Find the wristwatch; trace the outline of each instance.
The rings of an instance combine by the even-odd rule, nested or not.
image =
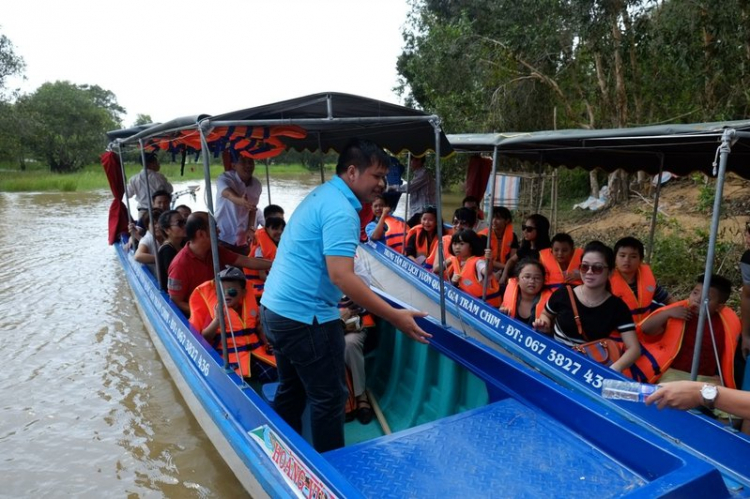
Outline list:
[[[710,384],[704,384],[701,389],[701,394],[704,406],[713,411],[716,400],[718,396],[718,389],[716,385]]]

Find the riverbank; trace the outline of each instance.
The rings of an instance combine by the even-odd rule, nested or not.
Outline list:
[[[109,189],[109,185],[101,165],[97,164],[88,165],[76,172],[63,174],[50,172],[48,168],[41,164],[29,164],[23,171],[8,165],[0,165],[0,192],[77,192],[101,189]],[[178,181],[203,180],[203,164],[190,162],[185,165],[184,176],[180,173],[181,166],[177,163],[162,164],[161,171],[165,176],[173,182]],[[319,176],[320,172],[316,170],[312,171],[300,164],[272,165],[271,170],[274,177],[291,177],[303,175]],[[126,164],[126,174],[129,178],[141,169],[141,165],[131,164]],[[211,166],[211,172],[212,178],[216,178],[224,170],[222,164],[216,163]],[[265,165],[260,161],[256,168],[256,176],[263,179],[265,175]],[[325,168],[327,178],[333,173],[335,165],[330,165]]]

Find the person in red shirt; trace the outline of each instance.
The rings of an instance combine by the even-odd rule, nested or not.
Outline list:
[[[194,289],[204,282],[214,278],[214,273],[208,219],[208,212],[195,212],[188,217],[186,228],[186,233],[188,241],[171,263],[168,272],[168,292],[171,299],[188,317],[190,313],[189,298]],[[219,247],[219,261],[222,268],[228,265],[260,270],[268,270],[272,264],[269,260],[253,258],[233,252],[223,247]]]

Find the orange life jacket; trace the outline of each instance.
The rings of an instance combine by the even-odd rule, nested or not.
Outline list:
[[[507,224],[501,241],[490,228],[485,228],[477,234],[484,235],[490,238],[490,247],[492,251],[493,261],[499,262],[505,264],[511,251],[514,237],[512,224]]]
[[[420,236],[424,231],[422,225],[418,224],[409,230],[407,237],[407,241],[413,236],[415,237],[416,257],[423,256],[427,259],[429,257],[436,246],[437,242],[437,236],[434,237],[428,247],[426,236],[420,243]]]
[[[268,234],[264,228],[259,228],[256,232],[252,243],[251,243],[248,256],[253,257],[259,247],[262,253],[262,258],[272,261],[276,258],[277,246]],[[261,297],[263,293],[265,281],[261,279],[259,270],[249,269],[243,269],[248,281],[257,297]]]
[[[668,318],[663,334],[650,336],[641,334],[639,327],[638,338],[641,344],[642,353],[630,370],[630,377],[654,384],[671,365],[677,356],[682,346],[687,321],[674,318]],[[735,355],[739,336],[741,332],[741,322],[736,313],[730,307],[724,306],[718,311],[724,330],[724,347],[720,360],[720,367],[725,385],[730,388],[736,388],[734,366]],[[662,313],[671,308],[690,306],[687,299],[658,309],[648,316]],[[707,328],[704,334],[711,334]]]
[[[454,274],[458,273],[460,277],[458,288],[477,298],[481,299],[484,291],[484,284],[477,279],[476,271],[477,263],[485,258],[473,256],[468,258],[462,268],[459,259],[455,256],[451,256],[446,262],[446,270],[444,275],[448,279]],[[487,276],[490,280],[487,284],[486,297],[485,301],[489,304],[495,307],[499,307],[501,302],[501,296],[499,283],[492,272],[487,272]]]
[[[385,221],[384,242],[389,247],[400,253],[403,253],[404,243],[404,236],[407,230],[407,224],[401,219],[388,215]]]
[[[565,277],[565,273],[553,255],[551,247],[540,251],[540,260],[545,268],[545,286],[554,290],[566,284],[576,286],[582,284],[582,280],[578,279],[574,281],[566,283]],[[581,248],[574,249],[572,258],[568,266],[567,272],[571,272],[575,270],[580,270],[580,265],[583,253]]]
[[[228,315],[225,315],[225,323],[228,330],[226,335],[229,354],[228,359],[230,364],[236,365],[235,372],[239,375],[245,377],[251,377],[250,362],[251,355],[276,368],[275,355],[267,353],[257,334],[257,326],[259,318],[259,311],[255,296],[248,290],[243,301],[242,310],[242,316],[230,307]],[[190,310],[190,323],[199,333],[214,319],[216,305],[218,300],[214,281],[206,281],[195,289],[189,298]],[[220,334],[216,334],[212,347],[222,353]]]
[[[615,270],[610,278],[611,290],[612,294],[621,298],[626,303],[637,325],[645,318],[647,314],[655,309],[655,307],[652,302],[656,287],[656,280],[649,266],[642,263],[639,269],[636,277],[637,281],[637,296],[633,292],[628,284],[619,271]]]
[[[517,308],[519,293],[518,278],[510,278],[509,280],[503,296],[502,307],[507,308],[508,310],[508,315],[513,318],[517,318]],[[541,291],[539,300],[534,310],[534,317],[539,318],[544,310],[544,308],[552,293],[550,289],[543,287]]]
[[[434,267],[438,262],[438,246],[439,245],[435,244],[432,251],[428,257],[425,262],[425,267],[430,269]],[[442,240],[443,246],[443,256],[446,262],[451,255],[450,250],[452,235],[448,234],[443,236]]]

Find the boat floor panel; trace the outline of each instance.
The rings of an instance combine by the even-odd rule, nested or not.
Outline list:
[[[549,417],[512,399],[505,399],[495,403],[385,437],[327,453],[325,457],[367,497],[388,497],[475,496],[479,494],[490,496],[572,496],[579,494],[589,497],[607,497],[635,490],[646,483],[643,479]]]

